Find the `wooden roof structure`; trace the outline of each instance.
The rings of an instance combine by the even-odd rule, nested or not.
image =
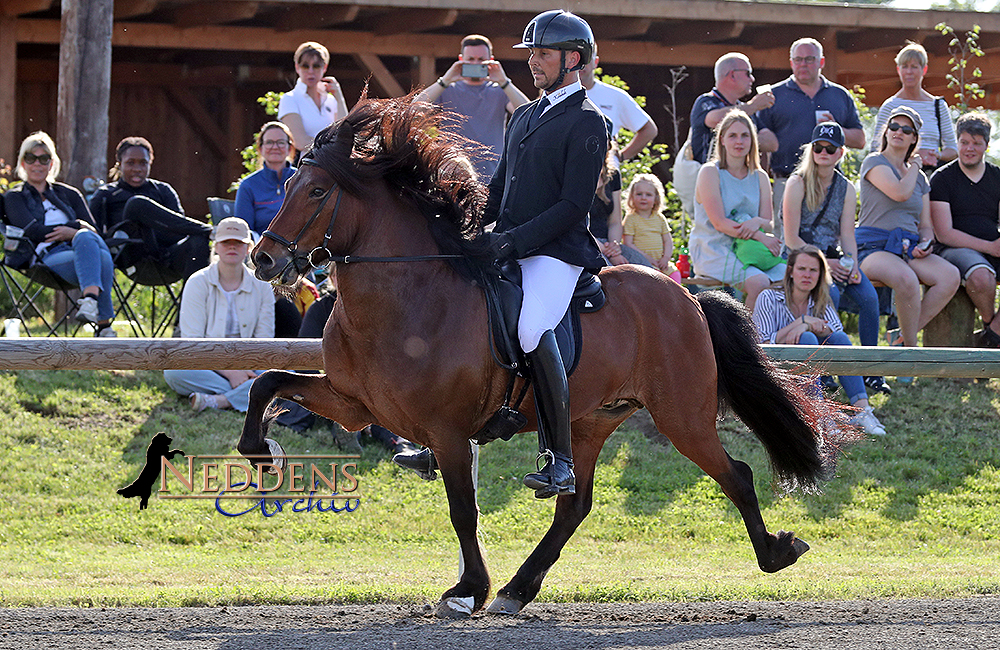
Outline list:
[[[529,19],[552,5],[540,0],[508,0],[499,7],[487,0],[98,0],[113,3],[108,150],[124,135],[146,134],[158,149],[155,176],[176,184],[187,204],[213,194],[221,195],[240,172],[240,151],[267,117],[255,99],[268,90],[287,91],[296,81],[291,56],[299,43],[312,39],[328,46],[332,57],[329,72],[339,78],[350,104],[368,79],[372,96],[399,95],[432,82],[457,56],[461,36],[479,32],[493,39],[495,54],[519,88],[533,94],[522,51],[512,49]],[[677,104],[682,132],[687,132],[686,116],[695,97],[712,86],[711,66],[721,54],[737,50],[750,56],[759,83],[778,81],[788,76],[788,46],[797,38],[810,35],[825,44],[825,76],[844,85],[865,87],[867,104],[877,105],[899,88],[893,58],[906,39],[922,43],[932,55],[925,86],[931,92],[947,96],[948,42],[934,27],[944,21],[960,33],[980,25],[980,45],[987,55],[974,63],[984,71],[985,106],[1000,109],[1000,14],[903,10],[871,5],[778,3],[729,0],[574,0],[563,5],[589,20],[598,39],[602,68],[628,81],[634,93],[648,96],[647,109],[661,128],[658,140],[673,144],[673,129],[665,109],[671,67],[686,66],[691,76],[678,87]],[[65,25],[61,19],[68,6],[86,0],[0,0],[0,156],[10,161],[22,137],[39,128],[55,132],[60,43]]]

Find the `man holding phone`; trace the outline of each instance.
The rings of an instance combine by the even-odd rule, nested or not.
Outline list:
[[[439,79],[417,95],[416,100],[435,103],[466,118],[458,127],[461,135],[483,146],[471,157],[481,181],[488,184],[497,165],[503,145],[503,136],[507,118],[518,107],[529,100],[512,82],[499,62],[493,59],[491,42],[486,36],[470,35],[462,39],[460,56]]]

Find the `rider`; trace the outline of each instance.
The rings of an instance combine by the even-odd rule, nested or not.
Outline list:
[[[564,315],[583,269],[596,273],[604,264],[600,248],[588,229],[588,215],[606,154],[607,136],[604,117],[589,99],[579,80],[579,72],[592,58],[596,44],[590,26],[581,18],[569,12],[554,10],[539,14],[526,26],[521,43],[513,47],[530,49],[528,61],[535,87],[545,92],[540,99],[517,108],[506,131],[504,150],[490,185],[485,221],[496,222],[493,232],[484,235],[495,261],[517,260],[522,272],[523,301],[518,324],[519,342],[525,354],[534,389],[539,428],[539,446],[547,462],[541,470],[525,475],[524,482],[539,499],[576,492],[572,455],[568,381],[553,331]]]

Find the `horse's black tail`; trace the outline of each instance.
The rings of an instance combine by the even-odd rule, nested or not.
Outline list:
[[[821,425],[834,423],[838,418],[819,392],[810,390],[811,378],[782,369],[767,357],[757,342],[757,332],[745,307],[723,291],[698,292],[697,298],[707,319],[717,365],[720,409],[731,408],[766,447],[777,482],[787,489],[798,487],[808,491],[816,489],[819,481],[826,477],[831,465],[823,457],[831,451],[825,448]]]

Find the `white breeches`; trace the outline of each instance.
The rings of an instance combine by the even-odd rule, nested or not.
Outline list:
[[[519,341],[523,352],[529,353],[535,350],[542,335],[546,330],[554,330],[566,312],[583,268],[571,265],[557,259],[546,256],[532,256],[518,261],[522,272],[523,301],[518,324]]]

